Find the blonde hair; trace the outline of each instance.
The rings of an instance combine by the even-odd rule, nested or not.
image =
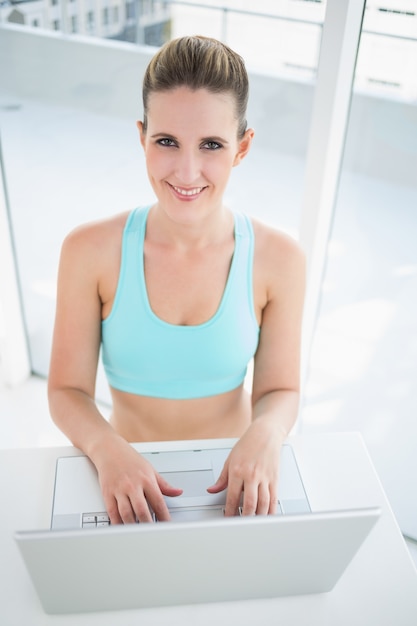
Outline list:
[[[204,88],[213,93],[229,93],[233,96],[236,106],[236,116],[238,123],[238,137],[242,138],[247,128],[246,113],[249,91],[248,78],[243,58],[219,40],[202,36],[185,36],[166,43],[156,54],[149,63],[144,76],[142,93],[144,114],[143,126],[146,132],[149,95],[156,92],[162,92],[185,86],[193,90]]]

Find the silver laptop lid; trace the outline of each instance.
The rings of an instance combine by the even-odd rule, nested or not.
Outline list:
[[[105,529],[88,530],[21,532],[14,535],[44,609],[48,613],[68,613],[127,609],[197,603],[230,601],[324,592],[332,589],[357,551],[379,516],[378,508],[291,516],[264,516],[224,518],[213,522],[141,524],[111,526]]]

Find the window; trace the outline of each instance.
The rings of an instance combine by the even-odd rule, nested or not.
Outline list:
[[[90,33],[94,32],[95,24],[95,16],[93,11],[88,11],[86,18],[87,29]]]
[[[126,19],[133,19],[135,16],[135,6],[134,2],[127,2],[126,5]]]

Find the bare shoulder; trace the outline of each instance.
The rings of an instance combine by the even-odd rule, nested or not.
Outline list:
[[[273,329],[275,334],[279,328],[284,329],[288,340],[291,334],[289,330],[300,318],[304,300],[306,280],[306,265],[304,252],[296,240],[288,234],[256,220],[252,220],[255,239],[255,245],[253,275],[253,282],[256,314],[264,333]],[[269,340],[270,347],[274,343]]]
[[[123,231],[129,212],[125,212],[105,219],[89,222],[81,225],[70,231],[63,241],[61,253],[61,263],[69,262],[78,265],[84,265],[84,270],[88,271],[93,265],[95,269],[100,269],[106,270],[106,265],[113,262],[120,257],[121,246]]]
[[[257,220],[252,219],[255,238],[255,267],[267,280],[269,284],[271,280],[274,282],[285,282],[288,280],[294,280],[304,281],[305,267],[305,255],[299,243],[290,235]]]
[[[63,242],[63,248],[80,252],[94,252],[95,249],[103,250],[103,248],[120,241],[129,212],[118,214],[105,219],[89,222],[78,226],[68,233]]]

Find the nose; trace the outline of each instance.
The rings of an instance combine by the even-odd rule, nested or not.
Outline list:
[[[192,149],[181,148],[177,153],[176,174],[178,181],[185,185],[190,185],[196,182],[200,179],[201,169],[200,155]]]

